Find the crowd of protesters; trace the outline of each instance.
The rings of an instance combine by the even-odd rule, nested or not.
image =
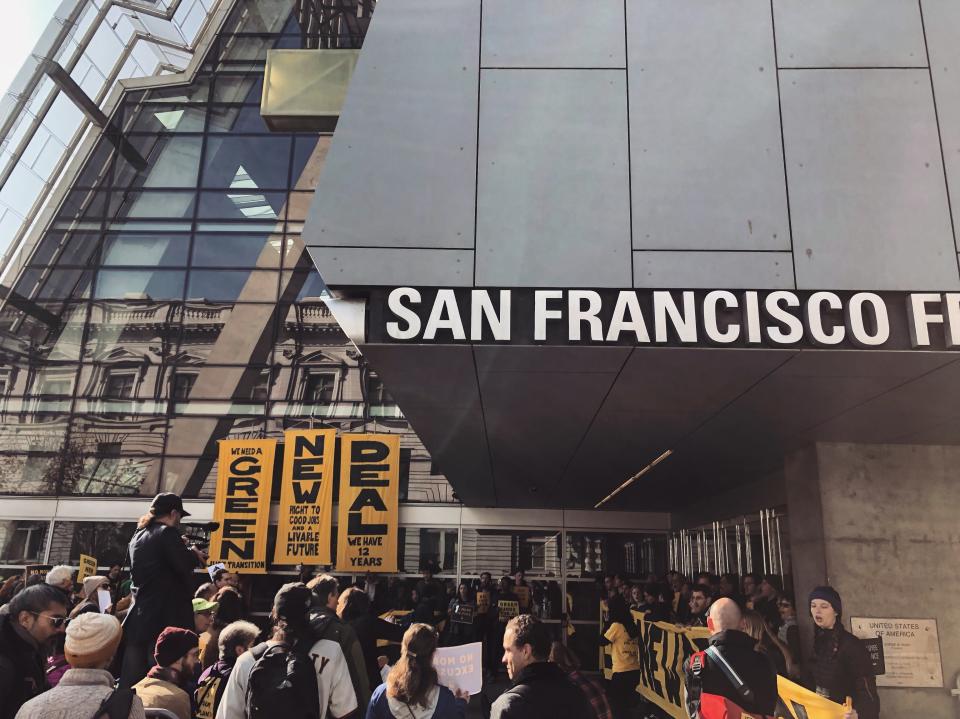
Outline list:
[[[208,556],[182,538],[180,521],[188,515],[177,495],[158,494],[130,542],[130,578],[119,564],[75,586],[73,567],[55,566],[44,575],[10,578],[0,588],[0,719],[173,716],[179,719],[252,719],[268,717],[447,719],[465,717],[470,696],[458,688],[441,686],[432,661],[438,646],[482,642],[485,691],[477,702],[479,712],[494,719],[549,716],[619,719],[664,715],[636,692],[640,671],[638,618],[709,629],[716,649],[746,667],[744,676],[756,676],[755,667],[770,667],[753,709],[763,714],[773,672],[796,679],[840,704],[851,696],[853,707],[846,716],[873,719],[879,715],[876,687],[865,648],[843,627],[841,598],[831,587],[815,587],[807,601],[816,632],[807,674],[801,672],[797,607],[777,576],[699,574],[690,580],[676,572],[639,581],[616,575],[603,577],[601,644],[610,646],[611,678],[581,673],[577,655],[539,615],[550,618],[552,597],[543,584],[527,582],[522,571],[495,580],[489,572],[455,586],[437,579],[429,566],[418,581],[366,578],[346,587],[336,577],[303,569],[300,581],[286,584],[274,596],[269,621],[252,616],[238,576],[220,567],[198,586]],[[706,687],[717,685],[717,672],[700,681]],[[507,688],[495,698],[487,696],[492,687]],[[708,716],[695,707],[690,716]]]

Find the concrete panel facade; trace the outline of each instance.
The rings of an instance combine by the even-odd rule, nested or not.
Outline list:
[[[625,100],[625,72],[616,70],[545,70],[541,71],[483,70],[481,80],[477,190],[476,282],[481,286],[630,286],[630,270],[627,112]],[[558,241],[563,238],[578,238],[576,242]]]
[[[927,287],[954,289],[960,286],[936,121],[928,70],[825,70],[783,71],[781,81],[787,166],[789,176],[798,288],[914,290]]]
[[[960,539],[956,532],[956,508],[960,503],[960,486],[955,480],[955,469],[960,461],[960,448],[950,446],[817,444],[788,458],[785,466],[795,584],[800,608],[807,592],[815,585],[828,581],[842,594],[846,627],[851,616],[937,619],[944,679],[950,685],[960,668],[960,646],[953,639],[960,631],[960,610],[953,598],[960,589],[960,576],[948,569],[960,561]],[[881,688],[882,716],[953,716],[955,701],[947,691],[935,689]],[[811,645],[812,629],[807,615],[801,612],[805,649]]]
[[[918,1],[909,0],[773,0],[776,25],[779,67],[926,67],[923,29]]]
[[[635,249],[790,250],[790,239],[782,156],[773,34],[768,3],[761,0],[740,0],[722,3],[688,0],[667,3],[627,2],[633,216],[633,245]]]
[[[635,274],[634,287],[647,287],[729,288],[786,289],[794,287],[792,255],[788,252],[708,251],[636,251],[634,255]]]
[[[623,23],[624,7],[622,0],[593,0],[587,12],[583,3],[576,0],[530,0],[520,3],[513,0],[486,0],[483,4],[483,34],[481,50],[481,63],[485,67],[544,68],[624,68],[625,62]]]

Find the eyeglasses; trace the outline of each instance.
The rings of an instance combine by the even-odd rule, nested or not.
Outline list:
[[[69,622],[69,618],[67,616],[59,615],[52,615],[41,612],[36,612],[30,611],[29,613],[34,615],[38,618],[42,616],[48,618],[52,627],[56,628],[60,628]]]

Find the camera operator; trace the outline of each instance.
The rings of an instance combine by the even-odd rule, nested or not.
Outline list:
[[[148,513],[140,518],[137,529],[129,544],[131,575],[133,583],[134,603],[124,623],[125,649],[123,659],[120,686],[129,687],[141,680],[146,674],[152,662],[152,650],[160,633],[167,627],[178,627],[192,631],[194,627],[192,599],[194,586],[193,569],[206,565],[207,555],[201,549],[188,546],[179,528],[182,519],[190,515],[184,510],[181,498],[173,493],[161,493],[155,497]]]

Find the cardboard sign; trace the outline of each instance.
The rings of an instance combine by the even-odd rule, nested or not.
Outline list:
[[[469,624],[473,623],[475,612],[475,605],[471,603],[459,602],[455,605],[451,618],[454,623]]]
[[[101,613],[105,613],[112,604],[112,599],[110,591],[106,589],[100,588],[97,591],[97,602]]]
[[[278,525],[274,559],[275,564],[297,564],[307,562],[314,564],[330,564],[335,450],[336,430],[332,429],[290,430],[284,434],[284,451]]]
[[[98,564],[95,558],[81,553],[80,558],[79,569],[76,581],[77,584],[82,585],[83,582],[87,577],[96,575]]]
[[[499,622],[507,622],[514,617],[518,616],[520,612],[519,603],[515,600],[498,600],[498,604]]]
[[[477,642],[470,644],[451,647],[437,648],[434,657],[434,667],[437,672],[440,684],[447,687],[452,691],[459,690],[468,692],[472,695],[480,693],[482,689],[482,643]]]
[[[476,613],[486,615],[490,608],[491,596],[489,591],[480,590],[476,594]]]
[[[266,549],[276,440],[224,440],[220,442],[217,486],[215,503],[214,520],[220,523],[221,530],[212,534],[210,546],[210,558],[224,564],[232,573],[266,573]]]
[[[512,593],[516,596],[522,610],[527,610],[530,606],[531,591],[529,586],[512,586]]]
[[[397,572],[397,560],[400,439],[398,435],[376,434],[344,434],[341,439],[341,464],[337,552],[336,566],[338,571],[353,573],[360,571],[377,572]]]
[[[937,624],[936,619],[888,618],[861,618],[853,617],[851,621],[852,634],[864,639],[878,637],[882,640],[884,667],[884,674],[877,677],[877,685],[883,687],[909,687],[913,688],[932,687],[943,688],[943,678]]]
[[[40,575],[45,576],[53,567],[53,565],[47,564],[38,564],[34,565],[27,565],[24,569],[24,576],[25,582],[28,581],[31,576]]]

